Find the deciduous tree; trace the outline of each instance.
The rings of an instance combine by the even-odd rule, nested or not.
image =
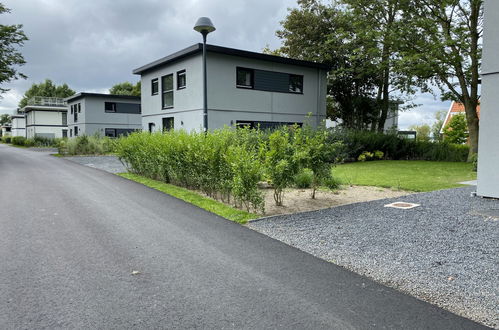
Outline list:
[[[119,95],[123,95],[140,96],[141,94],[141,83],[140,81],[135,84],[135,85],[127,81],[128,82],[119,83],[113,86],[109,91],[110,94]]]
[[[466,143],[468,139],[468,129],[465,116],[466,115],[460,114],[453,115],[449,123],[444,130],[444,140],[451,143],[462,144]]]
[[[4,84],[20,78],[26,78],[25,75],[18,71],[18,66],[21,66],[26,63],[21,53],[18,48],[23,46],[24,42],[28,40],[28,39],[22,29],[22,25],[18,24],[14,25],[6,25],[0,24],[0,98],[2,93],[8,91],[8,89],[1,87]],[[11,12],[0,2],[0,15]]]
[[[65,83],[59,86],[53,83],[51,79],[46,79],[44,82],[37,84],[34,83],[25,93],[19,104],[20,109],[24,107],[28,104],[29,99],[36,96],[53,97],[65,98],[74,95],[75,91],[73,90]]]

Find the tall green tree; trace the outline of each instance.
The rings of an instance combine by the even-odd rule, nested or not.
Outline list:
[[[26,63],[21,53],[17,48],[23,46],[24,42],[28,40],[28,39],[22,29],[22,25],[18,24],[14,25],[6,25],[0,24],[0,98],[2,93],[8,91],[8,89],[1,87],[4,84],[20,78],[26,78],[25,75],[18,71],[18,66],[21,66]],[[0,2],[0,15],[11,12]]]
[[[51,79],[46,79],[44,82],[37,84],[34,83],[25,93],[23,97],[19,103],[19,108],[22,108],[26,106],[31,98],[37,96],[66,98],[75,94],[75,91],[73,90],[65,83],[59,86],[54,84]]]
[[[141,94],[141,83],[140,81],[135,84],[135,85],[127,81],[128,82],[119,83],[113,86],[109,91],[110,94],[119,95],[123,95],[140,96]]]
[[[463,103],[465,108],[467,125],[469,129],[470,149],[470,156],[478,151],[479,122],[476,110],[479,100],[479,73],[481,62],[481,45],[483,13],[483,0],[413,0],[411,5],[406,11],[405,18],[410,24],[411,29],[404,34],[400,41],[403,51],[404,64],[411,72],[418,79],[433,83],[441,89],[442,100],[453,100]]]
[[[0,126],[7,124],[10,124],[11,122],[11,116],[7,114],[4,114],[0,115]]]
[[[416,140],[421,141],[429,141],[430,139],[430,135],[431,129],[430,125],[426,124],[421,124],[423,125],[412,125],[408,128],[411,130],[417,131],[416,132]]]
[[[444,140],[451,143],[462,144],[466,143],[468,139],[469,134],[468,133],[468,129],[466,120],[465,115],[461,114],[457,114],[452,117],[448,125],[444,129]]]

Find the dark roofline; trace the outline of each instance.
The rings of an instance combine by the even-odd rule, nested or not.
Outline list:
[[[279,63],[329,70],[329,66],[325,64],[283,57],[248,51],[212,45],[207,44],[207,52],[250,58]],[[133,70],[133,74],[141,74],[145,72],[181,59],[190,56],[197,54],[202,52],[202,44],[199,43],[162,58]]]
[[[81,93],[74,94],[74,95],[64,99],[66,102],[70,102],[75,100],[89,96],[92,97],[98,97],[113,98],[117,98],[140,101],[142,97],[138,96],[124,95],[106,94],[102,93],[97,93],[79,92]]]

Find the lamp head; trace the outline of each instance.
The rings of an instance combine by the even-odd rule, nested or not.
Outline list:
[[[216,29],[209,17],[199,17],[194,27],[194,30],[203,34],[203,33],[207,34],[216,30]]]

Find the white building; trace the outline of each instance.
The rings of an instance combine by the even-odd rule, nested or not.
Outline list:
[[[69,137],[74,137],[80,135],[92,135],[97,134],[103,136],[116,137],[136,130],[140,130],[142,126],[141,121],[141,112],[140,97],[136,96],[131,96],[89,93],[79,93],[65,99],[68,105],[69,116],[68,119]]]
[[[26,135],[25,122],[25,117],[23,114],[17,113],[16,114],[11,116],[12,126],[11,130],[12,132],[12,136],[20,136],[25,137]]]
[[[499,1],[495,0],[486,0],[484,12],[484,27],[482,71],[481,105],[480,114],[479,149],[478,156],[478,177],[477,194],[481,196],[499,198],[499,172],[497,168],[499,163],[499,110],[498,106],[499,102],[499,9]]]
[[[307,121],[313,126],[320,125],[326,118],[326,74],[328,67],[322,64],[210,45],[207,46],[208,129],[214,129],[226,126],[243,125],[266,127],[295,123],[302,124]],[[202,44],[197,44],[134,70],[135,74],[141,75],[142,125],[143,130],[156,131],[170,128],[192,130],[203,130],[203,89]]]
[[[26,137],[29,138],[39,137],[50,138],[58,138],[67,137],[67,105],[63,98],[45,97],[34,97],[28,101],[28,105],[21,109],[21,112],[25,113],[26,119]]]
[[[11,125],[4,125],[0,127],[1,131],[1,136],[12,136],[11,127]]]

